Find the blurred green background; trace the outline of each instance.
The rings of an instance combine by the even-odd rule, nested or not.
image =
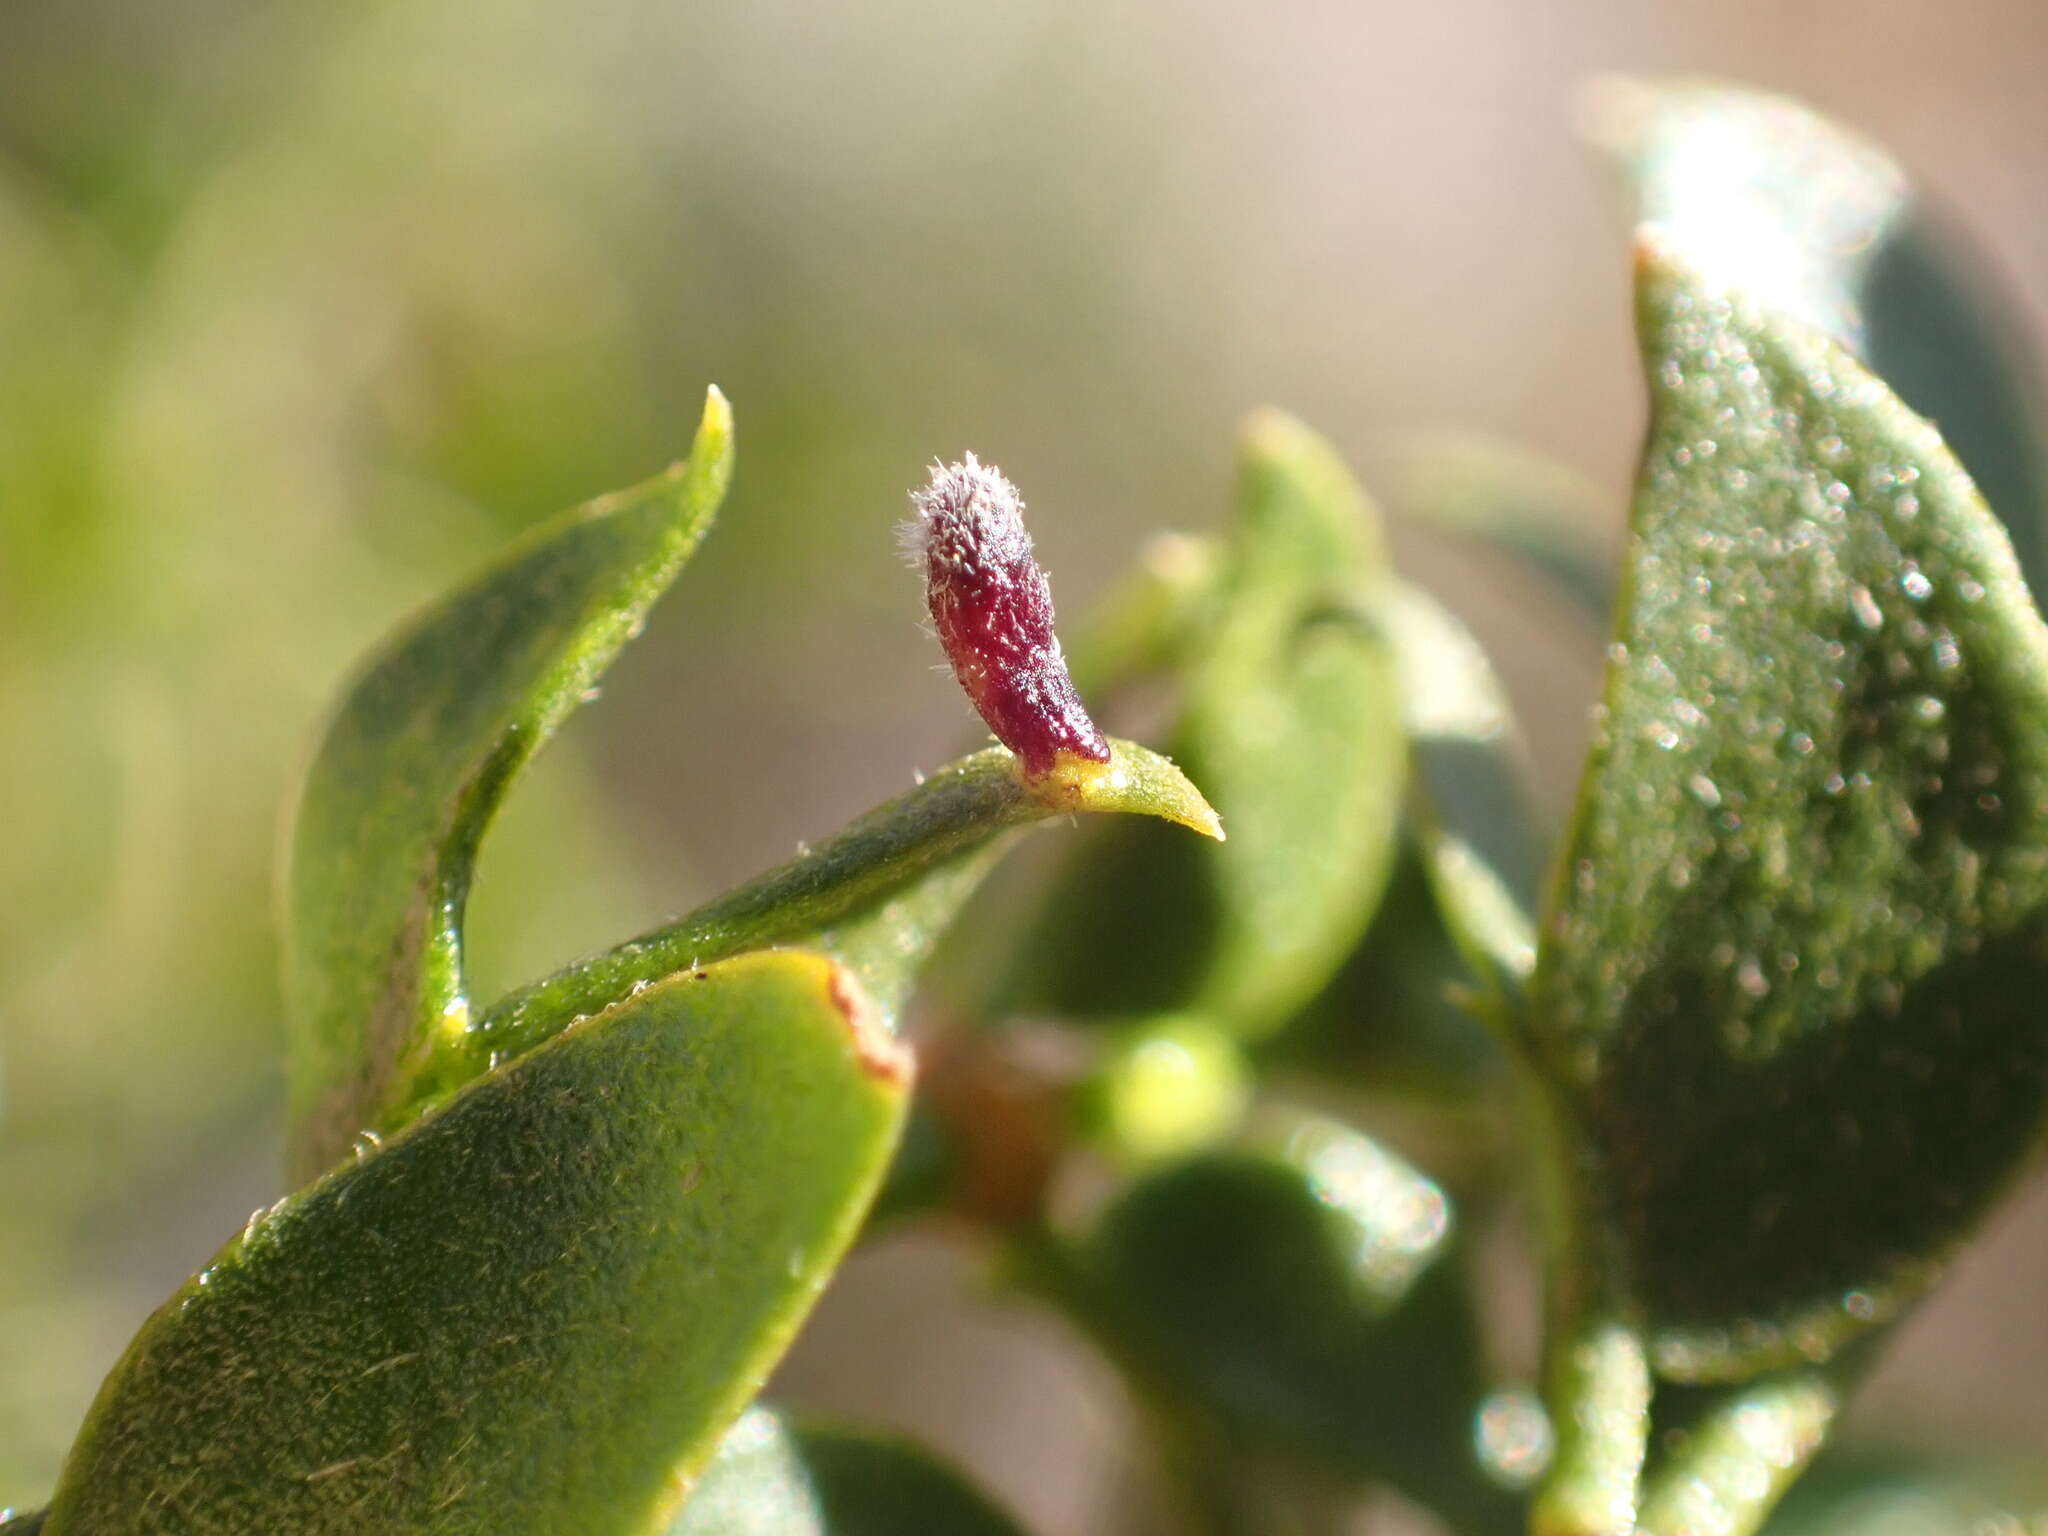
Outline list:
[[[721,526],[645,640],[520,794],[487,851],[473,924],[485,993],[674,911],[822,835],[975,737],[927,639],[889,531],[925,461],[972,447],[1020,481],[1061,600],[1072,612],[1155,527],[1208,525],[1225,496],[1236,418],[1269,399],[1315,422],[1390,494],[1429,435],[1449,425],[1521,441],[1589,477],[1619,523],[1640,423],[1618,205],[1570,135],[1572,89],[1597,69],[1707,71],[1794,92],[1887,143],[1983,237],[2040,334],[2048,309],[2048,97],[2037,87],[2048,19],[2031,0],[1313,3],[1257,8],[1144,0],[1033,0],[1017,4],[472,0],[7,0],[0,8],[0,1136],[0,1505],[45,1494],[89,1395],[144,1313],[280,1188],[271,860],[294,767],[343,668],[389,624],[543,514],[648,473],[682,451],[707,381],[737,407],[741,470]],[[912,1237],[856,1260],[785,1373],[794,1398],[922,1433],[965,1458],[1049,1536],[1103,1530],[1126,1413],[1110,1375],[1043,1318],[980,1308],[963,1261]],[[2048,1453],[2048,1336],[2035,1279],[2048,1261],[2048,1200],[2013,1213],[1908,1333],[1858,1416],[1867,1428],[1949,1444],[1991,1438]],[[1400,551],[1492,644],[1526,714],[1551,803],[1570,786],[1600,637],[1487,561],[1411,533]]]

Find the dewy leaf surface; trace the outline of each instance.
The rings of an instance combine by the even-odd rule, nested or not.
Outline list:
[[[1270,1032],[1319,990],[1363,932],[1391,869],[1407,757],[1393,653],[1380,610],[1388,584],[1376,514],[1330,446],[1293,419],[1269,410],[1254,417],[1245,430],[1235,515],[1202,635],[1192,641],[1182,713],[1172,733],[1173,753],[1214,802],[1230,832],[1228,844],[1194,844],[1138,823],[1103,828],[1057,886],[998,1004],[1091,1017],[1169,1011],[1203,1014],[1244,1035]]]
[[[2048,979],[2048,643],[2005,536],[1942,441],[1846,352],[1794,321],[1761,313],[1698,276],[1646,230],[1639,261],[1639,327],[1654,401],[1615,645],[1578,813],[1543,926],[1532,1000],[1534,1042],[1571,1138],[1580,1250],[1595,1288],[1645,1318],[1656,1367],[1673,1378],[1727,1378],[1830,1354],[1844,1338],[1899,1313],[2002,1189],[2038,1139],[2048,1062],[2038,998]]]
[[[667,1536],[946,1536],[1022,1536],[1019,1528],[954,1470],[920,1448],[900,1439],[795,1425],[771,1409],[750,1409],[730,1432]]]
[[[713,389],[689,459],[632,490],[598,500],[539,530],[477,580],[409,623],[350,686],[319,745],[296,810],[284,890],[287,1018],[291,1036],[292,1164],[304,1178],[336,1162],[358,1130],[372,1124],[403,1059],[442,1030],[459,1031],[469,1022],[461,955],[461,922],[477,847],[491,816],[518,771],[583,699],[693,551],[719,504],[731,473],[731,414]]]
[[[436,1113],[256,1219],[147,1323],[103,1388],[67,1465],[49,1516],[49,1532],[426,1532],[601,1536],[658,1531],[786,1345],[857,1229],[901,1129],[909,1065],[845,970],[813,953],[751,954],[653,986],[474,1084]]]
[[[1881,149],[1795,101],[1753,89],[1700,79],[1610,79],[1589,93],[1589,135],[1624,169],[1638,220],[1662,226],[1676,254],[1714,281],[1822,331],[1857,353],[1906,405],[1935,423],[2012,535],[2021,566],[2037,596],[2048,587],[2048,403],[2020,316],[1985,262]]]

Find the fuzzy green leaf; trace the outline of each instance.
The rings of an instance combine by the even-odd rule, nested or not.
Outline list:
[[[1079,1312],[1133,1369],[1143,1389],[1172,1415],[1194,1414],[1234,1448],[1307,1457],[1347,1479],[1390,1481],[1471,1533],[1518,1530],[1520,1500],[1485,1477],[1472,1450],[1474,1418],[1485,1392],[1477,1328],[1461,1266],[1452,1256],[1448,1200],[1436,1186],[1367,1138],[1327,1121],[1303,1120],[1270,1152],[1209,1153],[1141,1180],[1106,1214],[1082,1253]]]
[[[1644,1319],[1656,1368],[1673,1379],[1730,1379],[1828,1357],[1844,1340],[1903,1311],[2009,1181],[2038,1139],[2048,1087],[2048,1040],[2033,1000],[2048,980],[2048,643],[2005,536],[1940,438],[1835,343],[1716,288],[1647,233],[1639,257],[1639,325],[1654,400],[1615,646],[1578,812],[1544,924],[1532,995],[1532,1042],[1567,1138],[1583,1289]]]
[[[1907,406],[1935,423],[2013,537],[2023,571],[2037,595],[2048,588],[2048,405],[2014,305],[1983,259],[1911,184],[1904,171],[1882,150],[1793,100],[1710,80],[1614,80],[1604,81],[1591,93],[1588,127],[1626,174],[1638,220],[1660,225],[1675,252],[1707,278],[1826,333],[1862,357]]]
[[[714,389],[688,460],[632,490],[601,499],[538,531],[483,575],[402,628],[349,687],[320,744],[297,805],[284,888],[287,1019],[291,1035],[292,1165],[303,1178],[337,1161],[359,1129],[376,1123],[405,1061],[441,1031],[459,1031],[469,1020],[461,950],[462,918],[478,842],[515,775],[583,699],[693,552],[722,498],[731,470],[731,411]]]
[[[103,1387],[66,1467],[48,1519],[52,1536],[159,1531],[637,1533],[664,1530],[679,1496],[759,1387],[855,1233],[901,1128],[908,1064],[849,974],[819,955],[790,951],[745,956],[650,987],[472,1086],[434,1114],[257,1218],[149,1321]]]
[[[731,1430],[667,1536],[947,1536],[1020,1536],[1019,1528],[953,1469],[918,1447],[900,1439],[796,1425],[769,1409],[751,1409]]]
[[[1292,419],[1269,411],[1254,418],[1245,433],[1237,512],[1204,629],[1193,647],[1173,752],[1215,802],[1231,832],[1227,845],[1195,844],[1138,823],[1103,828],[1056,889],[999,1002],[1002,1007],[1044,1007],[1073,1016],[1185,1013],[1207,1016],[1241,1034],[1268,1033],[1318,991],[1364,930],[1390,871],[1407,762],[1393,656],[1379,610],[1387,584],[1377,518],[1332,449]]]

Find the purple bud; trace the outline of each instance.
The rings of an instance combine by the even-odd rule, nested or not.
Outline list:
[[[962,686],[995,736],[1020,758],[1026,777],[1040,778],[1055,770],[1061,752],[1103,764],[1111,757],[1107,743],[1088,715],[1070,679],[1054,629],[1050,590],[1022,521],[1023,505],[1014,486],[993,467],[983,467],[970,452],[961,463],[933,467],[927,487],[910,493],[915,515],[906,532],[906,544],[925,571],[929,609],[940,641]]]

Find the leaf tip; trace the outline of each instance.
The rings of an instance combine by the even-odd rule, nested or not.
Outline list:
[[[1244,420],[1240,429],[1240,449],[1245,458],[1255,460],[1285,460],[1296,456],[1319,442],[1307,426],[1292,414],[1273,406],[1261,406],[1251,412]]]
[[[1667,273],[1679,265],[1673,241],[1667,229],[1657,221],[1645,221],[1637,226],[1632,241],[1632,266],[1636,281],[1640,284]]]
[[[1098,762],[1070,753],[1058,753],[1050,770],[1034,774],[1020,767],[1018,776],[1027,793],[1039,803],[1060,811],[1122,812],[1153,815],[1220,842],[1226,837],[1219,815],[1192,781],[1170,760],[1134,743],[1110,738],[1108,762]]]
[[[707,385],[704,405],[694,437],[688,461],[692,471],[699,474],[711,472],[723,480],[729,477],[733,449],[734,419],[730,402],[717,385]]]

